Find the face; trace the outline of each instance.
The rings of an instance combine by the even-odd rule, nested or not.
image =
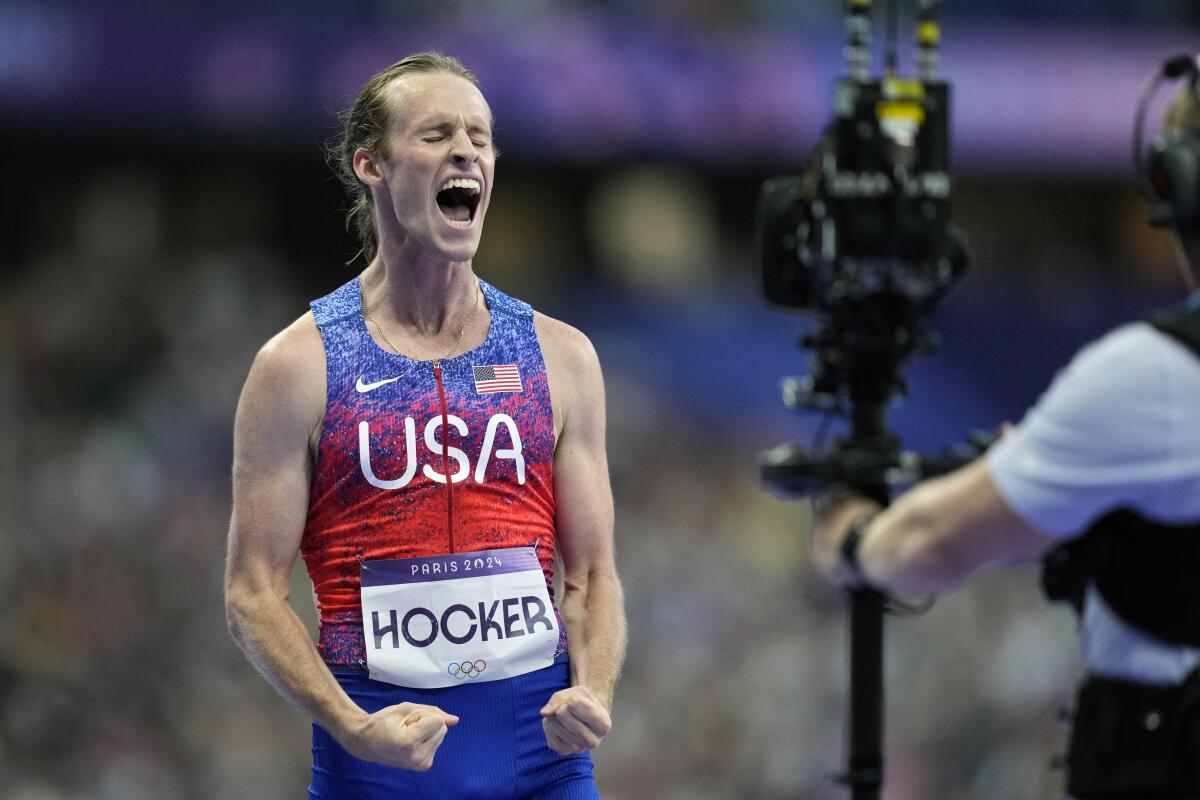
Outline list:
[[[413,254],[456,262],[471,260],[477,250],[491,193],[495,158],[491,133],[491,112],[480,91],[466,79],[443,71],[402,76],[390,85],[390,115],[386,157],[372,156],[360,150],[355,162],[361,176],[375,191],[382,235],[395,234],[402,242],[402,247]]]

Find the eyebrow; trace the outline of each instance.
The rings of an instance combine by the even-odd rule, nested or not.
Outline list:
[[[434,131],[441,132],[450,132],[457,126],[454,121],[443,119],[439,120],[435,119],[423,122],[415,126],[418,132]],[[483,134],[491,136],[491,128],[479,123],[470,123],[467,127],[468,133],[476,133]]]

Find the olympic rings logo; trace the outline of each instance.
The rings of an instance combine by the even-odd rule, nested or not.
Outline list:
[[[460,680],[465,679],[474,678],[481,674],[486,668],[486,662],[481,659],[473,661],[455,662],[448,665],[447,670],[449,675]]]

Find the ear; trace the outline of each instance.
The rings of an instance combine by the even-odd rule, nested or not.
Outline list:
[[[386,183],[382,172],[380,160],[376,154],[360,146],[354,153],[352,162],[354,170],[359,180],[368,186],[375,187],[381,187]]]

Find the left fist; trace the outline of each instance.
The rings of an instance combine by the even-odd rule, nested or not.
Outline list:
[[[606,706],[590,688],[580,685],[570,687],[556,692],[541,710],[542,723],[548,746],[560,755],[576,754],[595,749],[612,728],[611,718]]]

